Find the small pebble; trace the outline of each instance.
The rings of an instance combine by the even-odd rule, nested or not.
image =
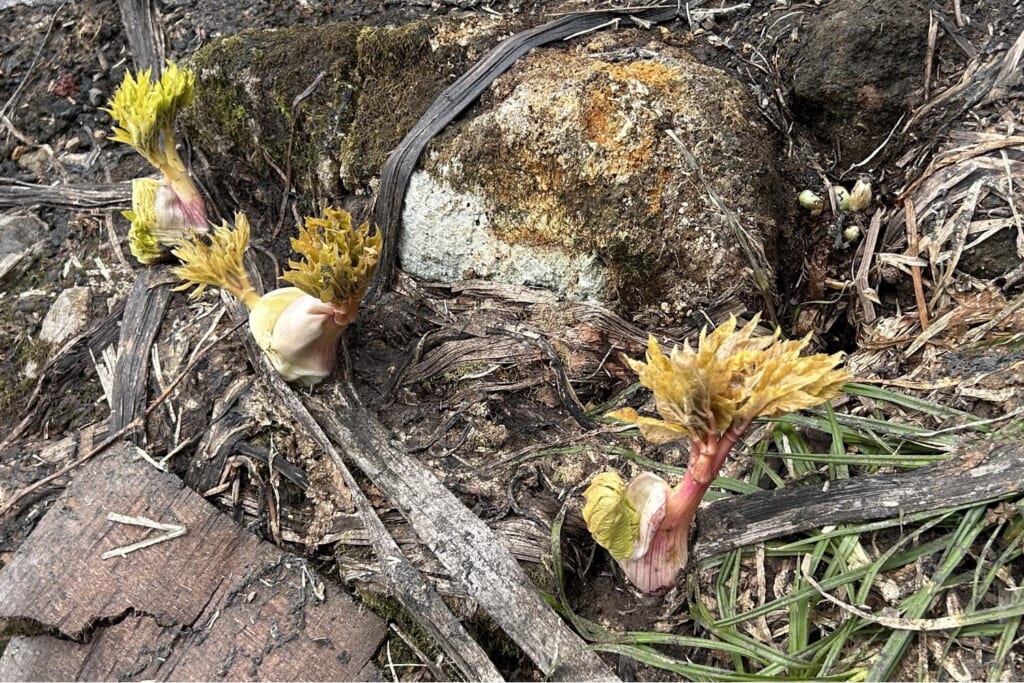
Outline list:
[[[96,107],[103,106],[106,102],[107,97],[105,92],[102,89],[95,87],[89,89],[88,94],[88,100],[91,106]]]

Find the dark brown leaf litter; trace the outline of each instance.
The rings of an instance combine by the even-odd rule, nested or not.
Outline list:
[[[82,469],[0,574],[0,614],[14,635],[0,660],[0,680],[123,680],[162,679],[359,680],[373,673],[370,661],[386,633],[382,620],[358,606],[333,583],[323,581],[305,560],[289,555],[241,528],[174,477],[136,458],[133,446],[115,447]],[[107,519],[113,513],[185,528],[185,534],[118,557],[104,558],[104,554],[147,538],[147,529]]]

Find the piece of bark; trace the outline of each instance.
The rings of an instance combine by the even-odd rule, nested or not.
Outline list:
[[[15,627],[30,624],[28,631],[50,633],[17,637],[0,660],[0,680],[150,679],[201,680],[344,680],[358,678],[382,642],[386,631],[381,619],[359,607],[335,585],[322,583],[303,560],[290,556],[239,527],[172,475],[160,472],[134,457],[134,447],[121,444],[84,467],[0,574],[0,617]],[[187,534],[117,558],[102,560],[101,553],[160,533],[107,520],[110,512],[186,526]]]
[[[1018,441],[992,441],[962,446],[950,460],[903,473],[866,475],[828,482],[827,489],[822,486],[789,487],[715,501],[699,511],[696,523],[698,532],[691,557],[698,559],[720,554],[741,547],[825,526],[847,522],[865,522],[995,499],[1020,492],[1024,487],[1024,446]]]
[[[494,532],[456,498],[427,468],[395,446],[383,425],[362,406],[349,387],[335,392],[336,385],[307,400],[309,408],[323,429],[345,454],[402,512],[423,543],[477,602],[550,680],[617,680],[611,671],[542,599],[520,566],[511,556]]]
[[[152,69],[153,76],[158,77],[163,66],[164,46],[163,36],[159,28],[153,0],[118,0],[118,3],[136,70]]]
[[[151,355],[150,351],[166,312],[170,296],[170,285],[159,281],[164,278],[151,268],[145,268],[139,271],[125,306],[121,327],[111,390],[111,406],[110,431],[115,432],[123,428],[144,412],[145,406],[147,379]]]

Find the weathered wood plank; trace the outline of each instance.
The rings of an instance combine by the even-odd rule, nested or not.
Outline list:
[[[144,412],[148,374],[152,345],[165,315],[170,296],[170,284],[160,283],[162,276],[153,268],[144,268],[139,271],[126,302],[121,327],[111,390],[111,406],[110,431],[115,432],[125,427]]]
[[[14,624],[27,622],[61,637],[29,635],[19,639],[0,657],[0,679],[178,679],[345,680],[359,677],[386,635],[383,621],[359,607],[335,585],[322,583],[303,560],[290,556],[241,528],[170,474],[160,472],[134,457],[134,447],[122,444],[85,466],[0,574],[0,617]],[[111,512],[187,526],[186,534],[115,559],[101,560],[102,552],[142,540],[155,532],[107,520]],[[65,643],[72,637],[87,641],[58,649],[53,641]]]
[[[832,524],[894,518],[903,515],[995,499],[1024,491],[1024,445],[1016,441],[990,441],[965,446],[948,461],[904,473],[867,475],[829,482],[827,490],[820,486],[792,487],[734,497],[713,502],[699,511],[696,524],[698,532],[691,556],[696,559],[717,555],[737,548]]]
[[[0,208],[33,206],[38,205],[79,209],[128,209],[131,204],[131,184],[126,182],[99,184],[65,184],[43,185],[0,179]]]
[[[422,542],[439,560],[453,578],[464,586],[471,597],[478,602],[550,680],[615,680],[613,673],[541,598],[526,575],[492,530],[467,508],[425,467],[394,444],[384,426],[361,405],[350,389],[342,390],[336,385],[307,400],[310,411],[337,446],[402,512]]]

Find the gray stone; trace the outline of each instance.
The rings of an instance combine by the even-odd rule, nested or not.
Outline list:
[[[1,215],[0,220],[0,279],[12,269],[24,256],[28,254],[34,244],[42,240],[47,227],[45,223],[33,215]]]
[[[104,90],[97,87],[91,87],[87,94],[90,105],[97,107],[103,106],[107,102],[108,97]]]
[[[678,147],[681,142],[701,167],[703,176],[767,257],[758,267],[771,274],[778,230],[772,201],[778,193],[774,140],[744,88],[726,73],[701,64],[667,45],[655,58],[622,62],[555,49],[533,52],[494,83],[482,109],[434,142],[423,160],[424,170],[413,177],[405,201],[400,258],[402,269],[425,279],[450,280],[473,275],[508,283],[540,285],[576,299],[595,299],[632,312],[667,303],[675,309],[696,307],[728,293],[756,300],[750,266],[730,225],[709,198],[707,188],[689,169]]]
[[[607,285],[607,270],[595,263],[593,256],[571,254],[560,248],[511,244],[500,239],[490,230],[485,198],[476,194],[459,192],[443,181],[421,171],[412,176],[407,194],[399,252],[404,268],[418,277],[439,281],[449,281],[479,277],[509,283],[544,287],[577,299],[600,298]]]
[[[17,162],[20,167],[39,178],[41,178],[51,171],[52,165],[52,153],[43,147],[37,147],[37,148],[25,151],[18,157]]]
[[[41,340],[55,345],[59,345],[83,331],[88,323],[88,315],[91,298],[91,290],[87,287],[72,287],[61,292],[48,311],[42,323],[39,335]]]

